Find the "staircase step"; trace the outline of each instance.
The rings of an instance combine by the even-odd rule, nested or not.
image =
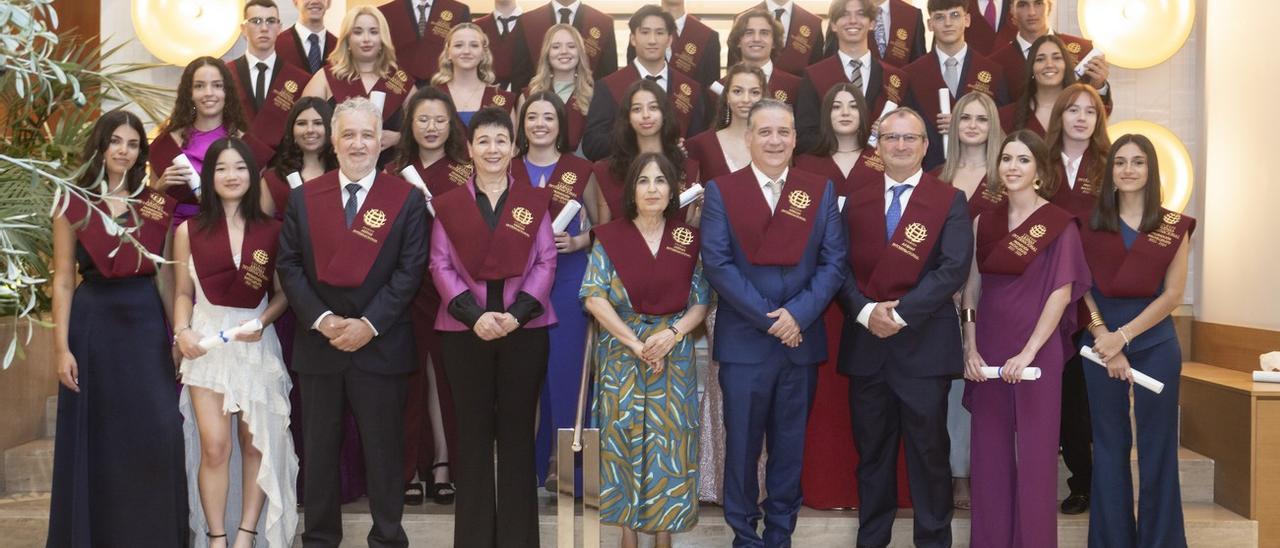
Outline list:
[[[1178,453],[1180,486],[1183,503],[1212,503],[1214,499],[1214,461],[1210,458],[1181,446]],[[1066,467],[1060,460],[1059,465],[1059,476],[1058,499],[1064,499],[1070,493],[1066,482],[1068,474]],[[1139,475],[1136,450],[1131,456],[1131,474],[1136,497],[1139,484]]]
[[[50,437],[33,441],[4,451],[4,490],[8,493],[48,492],[51,488],[54,440]]]
[[[54,437],[56,432],[57,418],[57,409],[58,395],[53,395],[46,398],[45,419],[45,429],[44,436],[49,437]]]

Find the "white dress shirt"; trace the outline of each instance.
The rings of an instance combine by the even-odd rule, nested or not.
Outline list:
[[[772,17],[776,9],[783,9],[784,11],[780,22],[784,31],[784,46],[785,48],[790,30],[792,17],[794,10],[794,3],[790,0],[784,3],[778,3],[771,0],[765,0],[765,8]]]
[[[263,96],[264,102],[271,84],[277,56],[273,49],[270,56],[265,59],[259,59],[252,54],[248,49],[244,54],[249,71],[249,88],[251,91],[251,96],[257,92],[256,86],[258,71],[256,64],[263,63],[267,66],[264,76],[264,85]]]
[[[437,1],[438,0],[413,0],[412,5],[415,25],[421,22],[419,15],[420,6],[423,4],[430,4],[422,16],[429,20],[429,19]]]
[[[323,29],[319,32],[313,32],[300,22],[294,25],[295,31],[304,49],[301,53],[304,58],[309,54],[309,36],[313,34],[317,36],[318,42],[318,46],[322,54],[322,59],[326,40],[326,33]]]
[[[870,66],[872,62],[872,56],[869,48],[857,61],[861,62],[860,70],[863,96],[867,96],[867,88],[870,82],[871,74]],[[841,51],[837,50],[838,57],[847,81],[853,81],[853,76],[849,63],[855,59]]]
[[[377,173],[377,169],[373,169],[361,179],[354,181],[350,180],[340,169],[338,174],[340,187],[341,205],[345,210],[346,201],[351,197],[346,187],[348,184],[355,183],[361,187],[356,193],[357,211],[361,208],[370,191]],[[332,311],[324,311],[316,320],[312,325],[312,330],[318,330],[320,325],[324,318],[332,314]],[[378,331],[366,317],[359,318],[366,323],[375,335],[373,336],[378,336]]]
[[[893,196],[892,187],[901,184],[909,185],[907,189],[903,191],[899,198],[901,212],[905,214],[910,198],[923,175],[923,170],[918,170],[904,181],[895,181],[886,173],[884,178],[885,196],[885,213],[891,207]],[[869,329],[869,318],[877,302],[872,302],[865,305],[856,317],[856,321]],[[892,314],[894,321],[903,327],[907,326],[907,322],[893,309]]]
[[[960,93],[963,82],[960,77],[963,71],[968,49],[967,43],[954,56],[950,56],[943,52],[941,48],[935,47],[934,49],[938,56],[940,73],[945,84],[946,81],[946,61],[952,58],[956,59],[957,63],[956,67],[957,75],[957,87],[956,94]]]
[[[641,78],[644,79],[648,76],[653,76],[660,77],[656,83],[665,91],[669,91],[670,75],[669,65],[664,62],[664,68],[658,72],[654,73],[649,72],[640,62],[638,55],[633,61],[633,65],[637,70]]]
[[[765,185],[776,179],[772,179],[759,170],[755,164],[751,163],[751,168],[756,178],[761,192],[769,206],[771,211],[775,211],[777,206],[777,202],[771,192]],[[790,169],[786,168],[776,180],[780,180],[784,181],[784,186]],[[779,194],[781,195],[784,189],[780,187]]]
[[[564,5],[557,1],[551,4],[552,10],[554,17],[553,19],[557,24],[560,20],[560,9],[566,8],[570,10],[569,19],[571,25],[576,18],[577,12],[582,5],[581,0],[575,0],[572,4]]]
[[[492,14],[493,16],[495,25],[500,35],[505,36],[502,32],[502,25],[498,17],[509,18],[516,18],[511,20],[507,30],[507,33],[513,32],[519,25],[519,16],[522,15],[522,9],[518,6],[516,6],[511,13],[505,15],[495,10]],[[558,20],[558,13],[557,15],[557,22]]]
[[[1077,158],[1073,159],[1069,157],[1067,153],[1063,152],[1061,155],[1067,181],[1069,188],[1074,189],[1078,175],[1079,168],[1081,163],[1081,158]]]

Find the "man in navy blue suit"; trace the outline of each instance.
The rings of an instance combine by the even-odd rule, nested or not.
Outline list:
[[[964,193],[922,171],[921,163],[928,146],[925,121],[914,109],[902,108],[885,114],[880,121],[879,152],[886,167],[883,181],[867,182],[849,195],[844,212],[849,235],[849,264],[852,271],[837,296],[848,317],[842,331],[838,366],[841,373],[850,376],[850,404],[855,445],[860,456],[857,472],[860,505],[857,546],[880,547],[888,545],[897,508],[896,466],[900,439],[904,439],[915,525],[914,544],[920,547],[946,547],[951,545],[952,500],[947,422],[947,396],[951,379],[963,371],[961,339],[953,297],[967,279],[973,248],[973,236]]]
[[[720,297],[713,356],[720,362],[719,380],[724,396],[724,419],[726,435],[724,514],[735,534],[734,547],[788,546],[802,500],[800,480],[806,424],[816,385],[816,365],[827,358],[823,312],[843,281],[847,247],[832,184],[826,178],[789,168],[797,139],[792,108],[779,101],[765,98],[750,110],[746,140],[751,154],[750,166],[708,183],[701,223],[703,270]],[[768,441],[763,537],[756,530],[761,517],[756,466],[764,439]]]

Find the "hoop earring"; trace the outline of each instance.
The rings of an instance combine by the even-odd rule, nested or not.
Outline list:
[[[1037,177],[1034,181],[1033,184],[1033,189],[1039,191],[1042,187],[1042,183],[1041,179]]]

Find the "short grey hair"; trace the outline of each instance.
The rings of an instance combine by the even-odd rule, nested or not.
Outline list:
[[[913,117],[918,120],[927,131],[928,125],[925,121],[924,117],[917,111],[909,107],[902,106],[890,111],[886,112],[880,117],[879,122],[882,126],[888,119],[895,117],[906,116]]]
[[[381,110],[370,100],[362,96],[357,96],[348,99],[338,104],[333,113],[332,117],[333,135],[338,135],[339,120],[344,116],[353,113],[359,113],[371,115],[375,121],[375,131],[380,134],[381,132],[383,123]]]
[[[782,101],[770,98],[763,98],[754,104],[749,111],[747,119],[748,121],[748,129],[752,128],[754,116],[757,112],[772,109],[783,110],[792,117],[792,124],[794,128],[794,112],[791,106]]]

